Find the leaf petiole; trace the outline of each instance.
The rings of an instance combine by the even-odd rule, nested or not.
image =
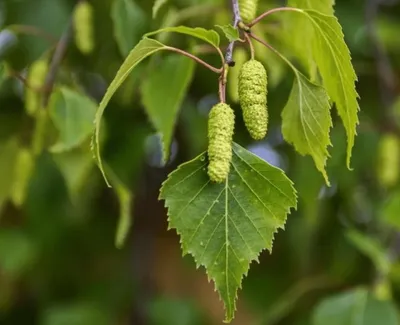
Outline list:
[[[167,46],[162,49],[172,51],[190,58],[198,63],[202,65],[210,70],[215,73],[220,74],[223,72],[223,68],[216,68],[212,66],[206,62],[194,55],[178,48]]]
[[[257,17],[247,26],[250,27],[250,28],[258,23],[263,19],[272,14],[276,12],[287,11],[303,12],[303,10],[297,8],[289,7],[278,7],[265,12],[259,16]]]

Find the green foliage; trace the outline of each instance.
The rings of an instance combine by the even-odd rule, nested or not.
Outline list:
[[[205,152],[191,161],[182,165],[168,177],[161,190],[160,198],[165,200],[165,204],[168,208],[169,222],[170,227],[176,229],[181,238],[183,254],[192,254],[197,264],[205,267],[209,277],[213,280],[226,308],[226,321],[232,320],[236,309],[236,300],[237,292],[241,285],[243,276],[247,275],[251,262],[257,260],[262,250],[267,249],[271,251],[274,234],[285,225],[287,215],[291,208],[296,207],[296,194],[291,182],[282,171],[270,165],[238,145],[234,143],[230,174],[224,184],[212,184],[206,174],[207,158]],[[190,214],[190,219],[184,216]]]
[[[390,325],[397,325],[399,321],[396,309],[391,302],[385,301],[380,301],[375,298],[365,288],[360,288],[329,298],[321,302],[317,307],[314,313],[312,325],[335,325],[339,324],[348,325],[371,325],[380,323]]]
[[[141,7],[137,5],[135,1],[129,0],[117,0],[112,3],[111,15],[113,22],[113,24],[115,39],[122,55],[127,56],[131,50],[139,41],[146,30],[146,14]]]
[[[89,98],[71,89],[64,87],[62,87],[53,93],[49,106],[49,110],[51,118],[59,132],[59,141],[50,150],[54,152],[63,152],[74,148],[80,145],[89,137],[92,132],[94,119],[96,111],[96,103]]]
[[[157,15],[159,11],[168,1],[169,0],[155,0],[154,5],[153,3],[152,13],[153,19],[156,18]]]
[[[238,29],[233,27],[231,24],[220,26],[222,25],[216,25],[216,27],[220,28],[223,32],[226,37],[230,42],[237,41],[241,38],[240,37]]]
[[[142,97],[142,101],[150,120],[161,136],[163,145],[163,161],[167,162],[170,155],[170,148],[174,129],[179,112],[185,95],[192,80],[195,68],[194,62],[186,57],[174,55],[170,55],[162,59],[160,63],[152,65],[152,71],[142,84],[141,89]]]
[[[329,155],[327,148],[331,143],[329,133],[332,123],[330,112],[330,107],[329,98],[324,88],[314,84],[307,79],[302,73],[296,72],[292,90],[288,101],[282,113],[282,131],[286,141],[293,144],[298,152],[302,154],[310,154],[313,158],[318,170],[322,173],[327,184],[329,184],[328,176],[325,169],[327,158]]]

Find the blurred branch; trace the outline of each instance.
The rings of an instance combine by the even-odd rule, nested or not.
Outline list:
[[[281,322],[283,318],[287,317],[295,308],[298,302],[307,294],[313,291],[318,290],[331,288],[340,285],[336,282],[326,276],[313,276],[308,278],[303,279],[298,282],[279,298],[277,300],[265,313],[257,323],[257,325],[272,325]]]
[[[236,29],[238,27],[239,23],[241,20],[240,11],[239,7],[238,0],[232,0],[232,8],[234,16],[233,21],[233,25]],[[225,58],[226,62],[229,66],[234,65],[233,58],[233,52],[235,44],[235,41],[233,41],[229,43],[226,53]]]
[[[58,70],[67,50],[70,40],[72,36],[73,28],[73,19],[71,18],[66,29],[60,39],[55,49],[50,65],[48,73],[46,77],[44,87],[47,92],[43,97],[43,101],[42,103],[43,107],[47,107],[48,102],[52,92],[57,75]]]
[[[17,25],[11,25],[7,27],[7,29],[12,31],[17,34],[22,34],[36,36],[41,37],[49,42],[49,43],[54,44],[57,42],[56,38],[52,35],[41,29],[35,26],[25,25],[19,25],[15,24]]]

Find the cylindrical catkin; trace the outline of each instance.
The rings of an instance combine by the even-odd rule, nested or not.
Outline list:
[[[379,144],[378,153],[378,179],[380,183],[383,187],[393,187],[398,183],[400,174],[400,139],[394,134],[385,134],[381,139]]]
[[[243,114],[245,124],[252,138],[256,140],[260,140],[264,138],[267,132],[268,117],[267,104],[267,74],[263,65],[258,61],[253,59],[246,62],[241,68],[239,76],[239,99]]]
[[[232,101],[232,102],[237,103],[239,102],[239,90],[238,92],[239,84],[239,75],[240,69],[245,62],[247,62],[249,57],[247,51],[243,48],[239,47],[241,48],[236,48],[233,55],[233,59],[235,63],[235,66],[229,68],[228,79],[228,83],[227,83],[229,95]]]
[[[94,49],[94,42],[93,19],[93,9],[91,4],[87,1],[80,1],[76,6],[74,12],[74,22],[75,38],[75,42],[77,47],[82,53],[86,54],[90,54]]]
[[[239,6],[241,18],[244,23],[249,23],[256,17],[258,4],[258,0],[239,0]]]
[[[45,84],[45,80],[48,70],[48,64],[47,59],[40,59],[34,62],[33,62],[28,71],[27,76],[27,82],[29,86],[25,88],[25,106],[27,114],[32,116],[36,114],[37,110],[41,108],[41,94],[37,91]]]
[[[232,140],[234,129],[234,113],[230,106],[224,103],[219,103],[212,108],[209,114],[208,127],[208,139],[209,137],[208,154],[209,161],[208,170],[208,174],[211,180],[218,183],[222,183],[227,177],[229,173],[232,156]]]

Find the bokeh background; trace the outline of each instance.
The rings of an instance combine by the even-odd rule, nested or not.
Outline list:
[[[164,61],[164,55],[142,63],[115,96],[106,110],[103,138],[103,152],[106,162],[120,184],[117,191],[107,188],[90,152],[90,135],[94,110],[129,50],[138,42],[144,33],[161,27],[184,24],[209,28],[229,23],[231,16],[229,1],[215,0],[170,0],[152,17],[153,0],[92,0],[94,25],[94,52],[83,54],[71,36],[58,71],[55,88],[62,86],[67,88],[49,117],[44,107],[35,110],[33,101],[46,95],[39,91],[42,84],[31,78],[28,91],[25,84],[34,61],[51,58],[56,43],[68,29],[76,2],[65,0],[0,0],[0,325],[181,325],[222,324],[224,309],[203,269],[196,270],[191,256],[182,258],[178,238],[174,231],[167,231],[167,218],[163,203],[158,201],[159,188],[169,173],[181,163],[199,155],[207,146],[207,112],[217,100],[218,81],[214,74],[198,66],[177,120],[170,163],[163,167],[159,139],[148,119],[141,100],[142,85],[148,75]],[[400,296],[400,182],[400,102],[396,99],[400,92],[400,5],[398,1],[368,0],[337,0],[335,11],[342,25],[359,80],[357,88],[361,98],[360,124],[352,161],[352,172],[345,167],[346,138],[343,128],[333,109],[332,149],[327,169],[333,186],[327,188],[310,158],[301,156],[283,141],[280,131],[281,111],[288,97],[293,78],[291,71],[275,56],[262,48],[257,50],[257,57],[266,65],[269,75],[269,135],[265,141],[254,143],[249,138],[239,117],[237,122],[235,140],[266,160],[286,171],[299,193],[299,208],[289,215],[286,230],[277,233],[272,255],[264,251],[258,264],[254,263],[239,295],[238,313],[232,324],[261,325],[399,324],[396,317]],[[284,15],[277,14],[258,27],[257,33],[298,64],[290,48],[290,31],[285,30]],[[353,300],[332,301],[333,297],[363,289],[369,290],[369,308],[374,314],[357,323],[346,319],[346,308],[352,306]],[[188,38],[176,35],[162,35],[164,42],[201,53],[202,58],[217,66],[219,57]],[[332,315],[331,322],[319,323],[315,316],[323,308],[343,316],[340,322]],[[120,249],[115,245],[117,229],[124,229],[131,220],[132,226],[125,243]],[[262,0],[260,10],[283,5],[284,1]],[[167,84],[165,89],[154,89],[154,96],[168,96]],[[69,135],[64,123],[70,123],[79,136]],[[71,95],[71,112],[63,106]],[[53,149],[59,141],[64,148]]]

